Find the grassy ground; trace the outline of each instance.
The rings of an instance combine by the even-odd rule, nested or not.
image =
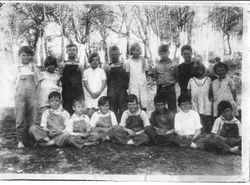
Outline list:
[[[214,153],[186,148],[180,148],[173,146],[164,147],[156,146],[144,146],[140,147],[115,145],[110,143],[104,143],[101,145],[93,147],[87,147],[80,149],[80,150],[72,147],[58,148],[54,147],[46,148],[27,148],[20,150],[16,149],[15,128],[15,123],[13,117],[13,109],[5,109],[2,112],[3,121],[0,121],[0,173],[11,173],[16,174],[20,173],[45,174],[127,174],[154,174],[177,175],[226,175],[241,175],[241,157],[236,155],[221,155]]]

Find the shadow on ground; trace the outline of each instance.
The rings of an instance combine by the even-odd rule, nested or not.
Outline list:
[[[172,146],[165,147],[155,146],[144,146],[140,147],[115,145],[111,143],[104,143],[101,145],[93,147],[87,147],[80,149],[80,150],[72,147],[58,148],[54,147],[46,148],[31,148],[31,147],[20,150],[16,149],[15,128],[15,123],[13,117],[13,109],[5,109],[2,113],[2,118],[5,118],[0,123],[0,173],[11,173],[54,174],[141,174],[152,174],[181,175],[224,175],[228,176],[241,174],[241,157],[233,155],[220,155],[204,151],[195,150],[188,148],[180,148]]]

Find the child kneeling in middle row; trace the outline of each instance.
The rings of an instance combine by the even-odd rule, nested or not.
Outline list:
[[[113,140],[113,142],[120,144],[128,145],[132,145],[139,146],[140,145],[149,143],[149,137],[145,132],[146,127],[150,126],[150,123],[148,118],[146,112],[142,110],[139,108],[139,104],[137,96],[133,94],[129,94],[127,99],[128,105],[128,110],[124,111],[123,115],[122,116],[120,125],[110,130],[110,136]]]

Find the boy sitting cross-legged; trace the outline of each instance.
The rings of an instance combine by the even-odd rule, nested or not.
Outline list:
[[[137,96],[133,94],[129,94],[127,99],[128,105],[128,110],[124,111],[123,115],[122,116],[120,125],[114,128],[113,128],[109,131],[111,139],[116,143],[127,145],[133,145],[138,146],[140,145],[149,143],[149,137],[145,132],[145,128],[150,125],[149,119],[148,118],[146,112],[142,110],[139,108],[139,104]]]
[[[36,125],[32,125],[29,129],[29,134],[38,142],[45,146],[49,146],[53,145],[62,146],[67,143],[69,138],[69,134],[65,131],[66,122],[67,122],[70,116],[68,112],[62,108],[61,101],[61,95],[58,91],[54,91],[49,94],[48,98],[49,100],[50,108],[45,111],[42,115],[41,122],[40,126]]]
[[[146,128],[146,132],[150,137],[154,144],[165,145],[167,145],[173,143],[175,138],[174,123],[174,113],[166,108],[166,102],[165,98],[160,95],[156,95],[154,98],[155,111],[151,114],[150,120],[151,126]]]

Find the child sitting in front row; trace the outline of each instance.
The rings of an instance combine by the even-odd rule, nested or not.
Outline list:
[[[108,133],[111,128],[117,125],[118,125],[116,117],[114,113],[115,112],[113,112],[109,110],[110,106],[110,98],[106,96],[102,96],[98,101],[99,110],[94,113],[91,118],[91,125],[90,138],[89,138],[91,141],[110,140]]]
[[[69,138],[69,133],[65,132],[65,128],[66,124],[70,117],[69,113],[65,110],[62,108],[61,101],[61,95],[58,91],[54,91],[49,94],[48,99],[49,99],[50,109],[47,109],[42,115],[41,122],[40,126],[36,125],[32,125],[29,129],[29,134],[38,142],[45,146],[49,146],[53,145],[62,146],[67,143],[67,142]]]
[[[110,136],[112,140],[113,138],[113,142],[120,144],[129,145],[133,145],[138,146],[140,145],[149,143],[149,137],[145,132],[145,128],[150,125],[149,119],[148,118],[146,112],[142,110],[139,108],[139,104],[137,96],[133,94],[129,94],[127,99],[128,105],[128,110],[124,111],[124,112],[121,119],[121,123],[116,127],[111,129],[110,132]]]
[[[74,111],[73,115],[71,116],[69,120],[66,124],[66,131],[69,135],[70,134],[69,144],[77,147],[78,148],[82,148],[83,146],[94,145],[99,143],[89,141],[89,133],[91,128],[90,121],[89,117],[85,114],[84,115],[85,109],[85,104],[84,100],[80,98],[81,99],[75,99],[73,102],[73,106],[72,108]]]
[[[200,136],[201,132],[202,124],[201,126],[200,118],[198,112],[191,109],[191,98],[188,94],[184,93],[179,96],[178,101],[178,105],[180,108],[180,112],[178,112],[175,116],[175,122],[174,126],[177,136],[175,141],[177,145],[182,146],[180,147],[192,146],[194,141]]]
[[[154,98],[155,111],[151,114],[150,120],[151,126],[147,127],[146,132],[150,137],[154,144],[164,145],[168,145],[174,142],[175,138],[174,122],[174,118],[175,114],[173,112],[166,108],[166,102],[165,98],[160,95],[156,95]]]

